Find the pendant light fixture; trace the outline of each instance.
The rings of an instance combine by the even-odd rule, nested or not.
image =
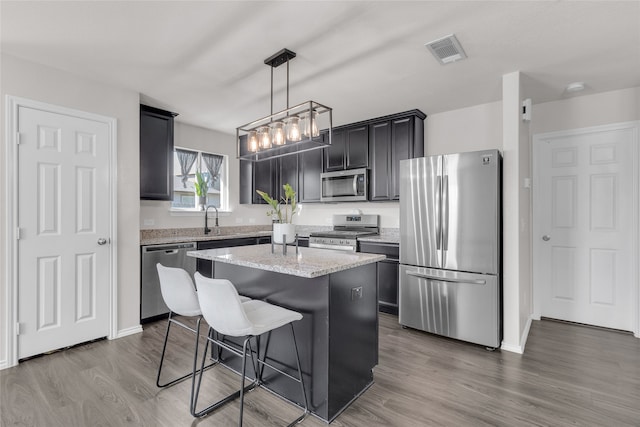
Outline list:
[[[270,115],[236,128],[237,150],[237,157],[242,160],[246,160],[256,162],[316,149],[321,149],[331,144],[332,130],[332,109],[328,107],[313,101],[308,101],[289,108],[289,61],[295,57],[296,53],[287,49],[283,49],[265,60],[265,64],[271,66],[271,110]],[[286,109],[273,113],[273,69],[286,63],[287,67],[286,94]]]

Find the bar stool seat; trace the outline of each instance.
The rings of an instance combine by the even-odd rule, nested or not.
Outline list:
[[[203,316],[210,328],[204,352],[205,356],[210,343],[217,345],[242,358],[241,384],[239,391],[233,393],[200,411],[196,410],[204,369],[200,369],[191,412],[194,417],[201,417],[210,413],[229,402],[240,397],[240,412],[238,425],[242,426],[244,402],[244,393],[254,388],[260,384],[260,375],[258,375],[258,365],[266,366],[284,375],[300,384],[304,405],[304,413],[289,425],[296,424],[304,419],[308,413],[308,406],[294,330],[293,323],[303,318],[301,313],[262,301],[254,300],[243,304],[235,287],[229,280],[221,279],[209,279],[196,272],[195,279],[198,290],[197,294]],[[258,347],[257,362],[254,358],[250,340],[256,339],[261,335],[287,325],[290,326],[298,373],[297,378],[279,369],[266,361],[266,354],[260,359]],[[242,352],[222,341],[214,339],[213,330],[225,336],[244,337],[242,348]],[[251,358],[255,379],[249,386],[245,386],[247,354]],[[194,379],[196,373],[194,366]],[[204,367],[204,359],[201,366]]]

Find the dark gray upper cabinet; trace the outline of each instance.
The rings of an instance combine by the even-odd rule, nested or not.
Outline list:
[[[278,188],[277,194],[281,198],[285,196],[283,186],[288,183],[293,187],[294,191],[299,192],[298,177],[298,155],[292,154],[293,155],[284,156],[279,158],[279,173],[277,174],[278,180],[276,184]]]
[[[140,105],[140,187],[140,198],[150,200],[173,200],[173,182],[174,118],[178,114],[144,105]]]
[[[390,170],[391,157],[390,153],[391,137],[391,126],[390,121],[384,121],[375,124],[371,124],[369,132],[370,137],[369,144],[371,167],[371,171],[376,171],[379,173],[371,172],[369,179],[370,188],[369,195],[369,200],[390,200],[391,196],[391,176],[387,173],[381,173],[381,171],[386,171]]]
[[[278,159],[273,159],[252,163],[253,167],[253,188],[252,195],[253,199],[252,203],[255,204],[267,204],[255,190],[259,190],[265,192],[274,198],[279,198],[279,194],[277,191],[278,163]]]
[[[325,149],[325,171],[332,171],[368,167],[368,126],[364,124],[335,128],[332,133],[332,145]]]
[[[371,161],[371,168],[369,180],[369,201],[399,200],[399,176],[400,160],[424,156],[424,120],[425,116],[419,109],[383,118],[369,125],[370,138],[369,143],[369,153]]]
[[[315,202],[320,202],[321,194],[321,181],[320,177],[323,170],[323,162],[324,152],[329,148],[306,151],[298,155],[298,187],[297,191],[298,197],[298,201],[306,203]]]
[[[331,145],[324,149],[325,159],[324,166],[326,171],[341,170],[345,168],[345,153],[346,141],[345,137],[346,133],[346,128],[332,129],[332,138]]]
[[[293,187],[295,191],[298,191],[298,155],[295,154],[258,162],[240,161],[240,204],[267,204],[255,190],[264,191],[272,197],[278,199],[284,196],[283,184],[289,183]]]

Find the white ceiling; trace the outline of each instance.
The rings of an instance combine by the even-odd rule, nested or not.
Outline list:
[[[40,2],[0,1],[2,52],[140,93],[144,103],[178,112],[181,121],[234,134],[236,126],[270,114],[270,68],[262,61],[285,46],[298,54],[290,63],[290,106],[311,99],[334,108],[334,124],[343,124],[416,108],[429,114],[501,100],[502,75],[518,70],[526,74],[526,89],[536,103],[569,97],[564,88],[570,82],[585,81],[585,94],[640,86],[640,1],[469,1],[389,1],[308,1],[280,2],[212,1]],[[454,32],[468,55],[467,60],[440,66],[423,44]],[[274,112],[285,108],[286,66],[274,69]]]

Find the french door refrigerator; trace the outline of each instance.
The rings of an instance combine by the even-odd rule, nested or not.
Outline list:
[[[400,162],[400,258],[399,285],[399,323],[405,326],[498,349],[502,340],[501,273],[501,157],[498,150],[482,151],[409,159]]]

